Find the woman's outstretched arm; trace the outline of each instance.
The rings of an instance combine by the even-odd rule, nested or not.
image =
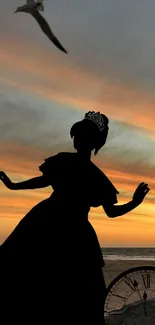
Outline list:
[[[104,205],[103,207],[108,217],[113,218],[124,215],[125,214],[131,211],[137,207],[138,205],[137,203],[132,200],[127,203],[122,205]]]
[[[43,188],[48,186],[50,185],[48,180],[43,176],[37,176],[39,177],[35,177],[22,182],[15,183],[11,183],[13,184],[12,189],[13,190],[17,190],[34,189]]]
[[[3,182],[8,189],[13,190],[19,190],[32,189],[43,188],[49,186],[49,180],[44,177],[43,175],[41,176],[35,177],[22,182],[15,183],[11,181],[7,175],[4,172],[0,171],[0,178],[2,182]]]
[[[124,215],[125,214],[131,211],[141,204],[144,198],[149,191],[148,184],[142,183],[140,183],[135,192],[133,196],[132,200],[125,204],[121,205],[104,204],[103,207],[108,217],[113,218]]]

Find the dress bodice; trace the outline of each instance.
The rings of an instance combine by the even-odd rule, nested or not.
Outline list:
[[[55,155],[45,159],[45,161],[39,168],[43,175],[48,178],[53,189],[55,194],[70,204],[70,206],[78,207],[82,206],[93,207],[97,207],[105,204],[109,202],[113,204],[117,203],[117,197],[118,191],[104,173],[92,162],[88,159],[81,158],[77,153],[62,152]]]

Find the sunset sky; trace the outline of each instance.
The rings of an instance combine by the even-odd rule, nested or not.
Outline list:
[[[99,111],[109,116],[109,135],[106,144],[96,157],[92,157],[93,162],[102,169],[119,191],[118,204],[123,204],[131,200],[133,194],[140,181],[148,182],[151,189],[143,203],[132,212],[115,219],[109,219],[101,208],[92,208],[90,214],[90,220],[96,230],[100,243],[103,247],[114,246],[148,246],[155,247],[155,91],[155,2],[151,0],[78,0],[45,0],[45,10],[43,14],[62,44],[68,51],[68,55],[61,52],[54,46],[42,32],[36,22],[30,15],[22,13],[14,14],[16,7],[23,4],[21,0],[6,0],[0,2],[0,43],[0,110],[1,114],[0,123],[0,169],[5,171],[12,181],[20,181],[40,175],[38,168],[43,159],[60,151],[73,151],[69,130],[73,123],[82,119],[86,111],[91,110]],[[24,215],[36,204],[51,194],[51,188],[21,191],[10,191],[0,182],[0,244],[4,241]]]

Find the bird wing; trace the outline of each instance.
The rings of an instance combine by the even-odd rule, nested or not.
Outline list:
[[[26,0],[26,4],[30,5],[28,4],[34,4],[35,1],[33,0]]]
[[[53,33],[49,25],[44,18],[38,11],[39,10],[33,10],[31,13],[31,14],[35,19],[38,23],[43,32],[45,33],[47,37],[51,40],[54,45],[62,51],[66,53],[67,53],[67,52]]]

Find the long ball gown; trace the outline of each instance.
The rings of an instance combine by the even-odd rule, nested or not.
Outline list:
[[[53,189],[52,195],[38,204],[30,210],[0,247],[0,260],[1,286],[0,294],[1,318],[5,318],[6,323],[16,321],[16,324],[23,324],[27,322],[37,324],[60,324],[65,323],[69,325],[79,324],[104,325],[104,300],[106,293],[103,271],[104,261],[96,233],[88,219],[88,214],[91,207],[103,206],[108,203],[116,204],[118,191],[102,171],[90,160],[82,157],[77,153],[62,152],[47,158],[39,168],[45,178],[48,178]]]

